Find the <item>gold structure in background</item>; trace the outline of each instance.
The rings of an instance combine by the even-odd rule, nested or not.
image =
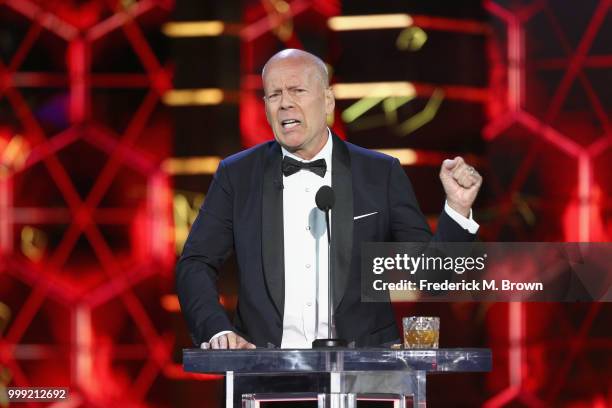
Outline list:
[[[372,98],[381,97],[379,98],[394,97],[412,97],[416,96],[416,91],[414,85],[410,82],[367,82],[365,83],[337,83],[332,85],[332,89],[334,93],[335,98],[340,100],[345,99]]]
[[[161,169],[166,173],[174,176],[179,175],[214,174],[222,158],[218,156],[196,156],[198,157],[177,158],[179,157],[166,159],[162,162]]]
[[[413,20],[411,16],[407,14],[381,14],[377,15],[334,16],[328,20],[328,27],[333,31],[367,30],[402,28],[410,27],[413,23]]]
[[[350,125],[353,130],[362,130],[385,126],[393,126],[395,131],[401,136],[408,135],[432,120],[435,116],[444,98],[444,92],[438,88],[434,89],[431,96],[426,105],[422,110],[402,122],[398,120],[397,109],[416,98],[417,93],[413,84],[409,82],[380,82],[378,83],[368,83],[334,84],[333,88],[337,99],[360,99],[344,110],[341,115],[344,122]],[[364,116],[363,115],[382,102],[383,114]]]
[[[11,316],[11,312],[7,305],[1,302],[0,303],[0,334],[1,336],[4,332],[7,326]]]
[[[390,148],[386,149],[374,149],[377,151],[384,154],[397,158],[402,166],[406,166],[416,164],[418,156],[416,151],[412,149],[406,148],[403,149],[399,148]]]
[[[198,213],[199,209],[204,201],[205,195],[200,193],[175,191],[173,199],[174,236],[176,254],[180,256],[182,250],[190,229]]]
[[[168,37],[190,37],[213,36],[219,36],[225,31],[225,24],[221,21],[216,20],[214,21],[197,21],[175,22],[165,23],[161,31]]]
[[[416,51],[420,50],[425,43],[427,41],[428,37],[425,31],[419,27],[413,26],[405,29],[401,31],[401,32],[396,40],[396,46],[399,50],[404,51]]]
[[[21,231],[21,245],[22,253],[29,259],[35,262],[41,259],[47,246],[47,237],[44,232],[36,228],[29,226],[24,226]]]
[[[216,88],[204,88],[200,89],[176,89],[170,90],[164,93],[162,99],[166,105],[174,106],[197,105],[216,105],[221,104],[224,100],[224,94],[223,90]]]
[[[30,148],[26,139],[17,133],[11,138],[8,141],[0,137],[0,176],[4,176],[9,174],[9,172],[14,172],[20,170],[24,165],[26,160],[30,153]]]
[[[401,136],[406,136],[431,121],[435,117],[444,98],[444,93],[440,88],[436,88],[424,108],[419,112],[399,124],[396,129]]]
[[[176,255],[180,255],[192,224],[194,221],[200,207],[204,201],[205,195],[201,193],[175,190],[173,200],[174,238]],[[161,164],[161,170],[165,173],[174,176],[199,175],[213,175],[215,172],[222,158],[218,156],[199,156],[182,158],[177,157],[165,159]]]

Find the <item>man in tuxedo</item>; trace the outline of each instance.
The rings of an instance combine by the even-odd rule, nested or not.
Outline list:
[[[177,267],[177,287],[180,303],[195,344],[215,349],[264,347],[270,344],[284,348],[309,348],[314,339],[327,337],[328,307],[333,307],[335,335],[361,346],[373,346],[400,339],[390,303],[362,303],[360,299],[360,254],[362,242],[385,241],[469,241],[474,239],[478,226],[471,217],[471,208],[482,182],[482,177],[460,157],[442,162],[440,177],[446,196],[446,202],[433,236],[419,207],[409,180],[397,159],[344,142],[331,132],[327,125],[327,116],[332,115],[335,104],[325,65],[318,57],[300,50],[288,49],[275,54],[265,65],[262,73],[266,114],[275,139],[228,157],[220,163],[200,212],[193,225]],[[233,250],[236,254],[239,272],[238,306],[233,324],[218,301],[216,282],[220,267]],[[323,213],[315,206],[315,194],[322,185],[332,186],[337,201],[331,213],[333,280],[333,305],[327,305],[327,235]]]

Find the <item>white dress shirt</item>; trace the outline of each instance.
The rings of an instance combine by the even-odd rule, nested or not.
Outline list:
[[[331,186],[332,155],[333,143],[330,130],[328,128],[328,140],[320,152],[310,160],[303,160],[282,148],[282,154],[304,163],[320,159],[326,159],[327,170],[323,178],[308,170],[301,170],[288,177],[283,176],[283,219],[284,241],[285,284],[282,343],[280,348],[311,348],[313,340],[317,338],[327,338],[328,318],[328,258],[327,233],[324,213],[318,209],[315,203],[315,196],[320,187],[324,185]],[[462,227],[474,235],[480,226],[472,219],[472,211],[467,219],[445,203],[445,212]],[[210,340],[229,332],[223,331],[214,335]],[[209,344],[204,342],[200,348],[208,348]]]
[[[328,322],[328,255],[327,232],[324,212],[318,209],[315,202],[316,193],[324,185],[331,186],[332,155],[333,143],[329,129],[327,141],[322,150],[310,160],[303,160],[282,148],[283,157],[288,156],[298,161],[309,162],[324,158],[327,168],[324,178],[308,170],[301,170],[288,177],[283,176],[283,218],[284,240],[285,281],[283,328],[281,348],[310,348],[313,340],[317,338],[327,338]]]

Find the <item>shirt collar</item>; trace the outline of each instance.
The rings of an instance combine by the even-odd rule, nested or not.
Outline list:
[[[327,128],[328,134],[328,138],[326,143],[322,149],[310,160],[305,160],[293,154],[281,146],[283,157],[286,156],[302,162],[311,162],[320,159],[325,159],[329,167],[331,162],[333,148],[333,144],[331,132],[329,128]]]

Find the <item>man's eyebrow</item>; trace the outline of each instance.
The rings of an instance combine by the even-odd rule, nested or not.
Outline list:
[[[285,87],[290,90],[294,90],[300,88],[305,88],[305,86],[303,85],[293,85]],[[282,87],[277,87],[270,89],[269,93],[278,92],[280,91],[284,88]]]

